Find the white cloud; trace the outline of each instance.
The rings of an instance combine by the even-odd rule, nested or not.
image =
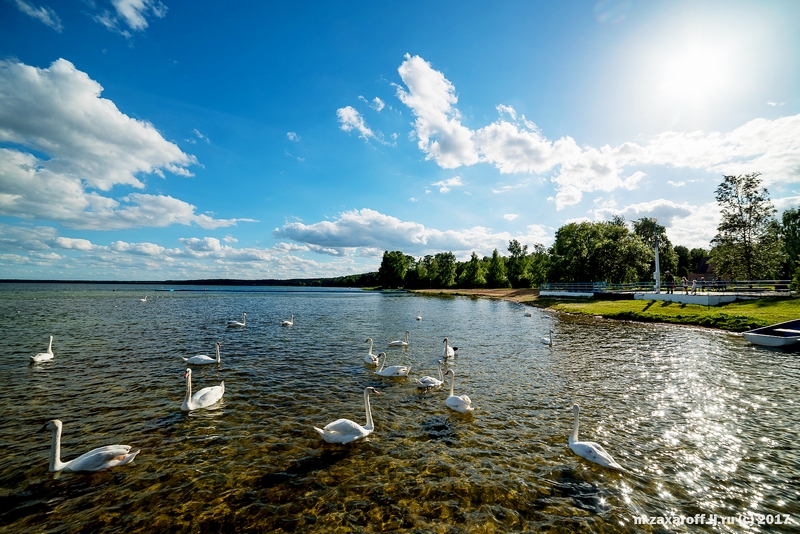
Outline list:
[[[36,7],[25,0],[14,0],[19,10],[25,14],[36,19],[60,33],[62,32],[63,28],[60,18],[53,9],[46,7]]]
[[[672,186],[675,187],[682,187],[686,185],[686,182],[684,181],[676,182],[668,179],[667,184]]]
[[[193,132],[197,138],[206,142],[206,143],[210,143],[210,139],[199,131],[200,130],[194,129],[193,128]]]
[[[372,108],[379,112],[385,107],[385,103],[378,97],[375,97],[370,104]]]
[[[503,217],[503,219],[510,221],[512,221],[518,218],[520,216],[517,214],[504,214]]]
[[[152,124],[125,116],[110,100],[101,98],[102,87],[66,60],[60,59],[45,69],[0,60],[0,141],[10,144],[9,148],[0,148],[0,215],[59,222],[72,228],[114,229],[175,224],[194,224],[206,229],[235,224],[235,219],[221,220],[195,213],[195,206],[169,196],[133,193],[118,199],[102,194],[121,184],[143,190],[142,175],[154,174],[163,178],[166,172],[186,177],[193,176],[188,167],[197,163],[195,157],[184,153],[175,144],[164,139]]]
[[[558,210],[579,203],[585,193],[598,191],[609,192],[619,189],[635,189],[645,174],[635,166],[654,165],[678,168],[701,169],[713,174],[740,174],[760,170],[765,185],[777,181],[800,182],[800,149],[796,141],[800,136],[800,115],[771,120],[755,119],[730,132],[664,132],[640,144],[627,142],[615,147],[580,146],[569,136],[553,141],[545,137],[535,124],[523,117],[518,118],[513,107],[501,104],[496,107],[499,114],[510,116],[511,122],[503,119],[474,130],[462,125],[454,85],[422,58],[407,55],[398,70],[405,87],[397,87],[398,98],[411,109],[416,118],[414,126],[419,149],[442,168],[449,169],[481,163],[490,163],[502,173],[550,174],[557,191],[552,200]]]
[[[768,101],[767,104],[774,107],[777,106],[782,106],[785,104],[782,102]]]
[[[460,176],[455,176],[455,177],[430,184],[433,186],[439,188],[439,193],[448,193],[452,187],[462,187],[463,185]]]
[[[490,229],[478,226],[466,229],[445,231],[429,228],[419,223],[404,221],[367,208],[340,213],[339,219],[308,224],[297,222],[287,223],[273,232],[273,236],[306,244],[316,251],[343,256],[350,255],[363,248],[379,250],[400,250],[413,255],[422,255],[450,250],[461,258],[467,258],[474,251],[481,255],[490,255],[494,249],[506,250],[509,241],[514,238],[525,244],[552,242],[553,230],[545,231],[543,226],[535,225],[529,226],[526,235],[513,235],[507,232],[494,233]]]
[[[124,26],[135,31],[143,31],[149,26],[148,17],[163,18],[166,16],[167,8],[165,4],[158,0],[110,0],[115,9],[114,13],[105,10],[94,18],[110,30],[117,32],[127,37],[131,35]]]
[[[296,142],[300,140],[300,136],[295,132],[287,132],[287,138],[291,141],[292,141]]]
[[[344,131],[348,132],[354,130],[358,131],[360,137],[368,141],[370,138],[377,139],[375,134],[366,124],[363,118],[357,110],[351,106],[347,106],[337,110],[337,116],[340,123],[341,123],[340,128]]]

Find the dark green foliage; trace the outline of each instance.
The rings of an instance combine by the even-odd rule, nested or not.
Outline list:
[[[658,240],[659,252],[660,271],[663,273],[667,271],[674,273],[678,272],[679,263],[678,256],[669,239],[666,234],[666,228],[649,218],[642,218],[633,222],[633,230],[635,234],[639,236],[649,249],[653,251],[651,259],[651,272],[655,272],[655,245]]]
[[[506,274],[505,258],[500,257],[496,248],[489,263],[486,277],[487,287],[492,288],[504,288],[509,286]]]
[[[477,254],[473,252],[469,261],[465,263],[463,268],[459,277],[459,286],[463,288],[480,288],[486,286],[486,269],[482,261],[478,258]]]
[[[796,208],[792,208],[785,211],[782,216],[781,234],[785,259],[781,278],[788,278],[792,277],[795,271],[798,259],[800,259],[800,209]]]
[[[391,252],[385,251],[383,257],[381,265],[378,272],[381,285],[384,289],[391,289],[403,287],[407,270],[413,260],[411,256],[406,255],[400,251],[395,251]]]
[[[506,262],[507,278],[512,288],[529,288],[531,284],[529,273],[530,260],[527,253],[528,245],[521,245],[516,239],[512,239],[509,243],[508,248],[510,255]]]
[[[640,281],[650,277],[650,265],[654,255],[639,236],[632,233],[622,224],[611,222],[592,222],[570,223],[560,228],[556,233],[554,245],[551,249],[549,280],[553,282],[579,282],[602,281],[614,283],[626,283]]]

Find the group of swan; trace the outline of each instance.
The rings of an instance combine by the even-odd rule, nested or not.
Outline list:
[[[243,319],[241,322],[234,320],[230,320],[227,322],[227,326],[230,327],[246,327],[246,313],[243,313]]]
[[[49,340],[49,345],[47,351],[48,352],[40,353],[30,357],[32,363],[36,363],[50,360],[54,358],[54,354],[52,348],[53,337],[54,336],[50,335]]]

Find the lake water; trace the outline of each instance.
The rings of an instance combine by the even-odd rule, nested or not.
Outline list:
[[[800,521],[800,360],[798,354],[754,347],[738,336],[705,329],[619,322],[549,313],[505,301],[349,290],[262,288],[160,292],[142,285],[0,285],[0,327],[4,348],[0,361],[0,529],[4,532],[445,532],[798,532]],[[476,409],[470,416],[451,412],[444,404],[449,387],[422,393],[411,379],[381,378],[364,361],[368,337],[389,354],[387,363],[412,365],[411,376],[434,375],[445,337],[459,349],[453,363],[456,394],[469,394]],[[142,450],[132,464],[97,473],[48,473],[51,433],[36,431],[54,417],[63,420],[62,458],[68,460],[100,445],[123,443]],[[213,354],[216,341],[221,341],[222,364],[193,367],[193,389],[225,382],[225,399],[213,408],[184,414],[180,409],[185,392],[183,355]],[[364,424],[364,387],[375,386],[382,394],[371,399],[375,430],[368,439],[345,446],[327,444],[312,429],[344,416]],[[566,441],[573,428],[572,403],[581,406],[581,439],[600,442],[626,470],[620,473],[590,463],[571,452]],[[636,526],[634,517],[693,517],[755,517],[755,524]],[[28,357],[46,350],[49,335],[53,335],[53,361],[31,365]],[[410,330],[409,349],[385,349],[390,340],[400,339]],[[226,321],[240,318],[247,312],[247,328],[226,328]],[[539,342],[552,328],[553,346]],[[294,313],[293,327],[278,325]]]

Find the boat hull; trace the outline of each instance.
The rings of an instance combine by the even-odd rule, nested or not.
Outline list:
[[[800,342],[800,319],[797,319],[755,329],[743,333],[743,337],[752,343],[763,346],[778,347],[788,347],[796,345]]]

